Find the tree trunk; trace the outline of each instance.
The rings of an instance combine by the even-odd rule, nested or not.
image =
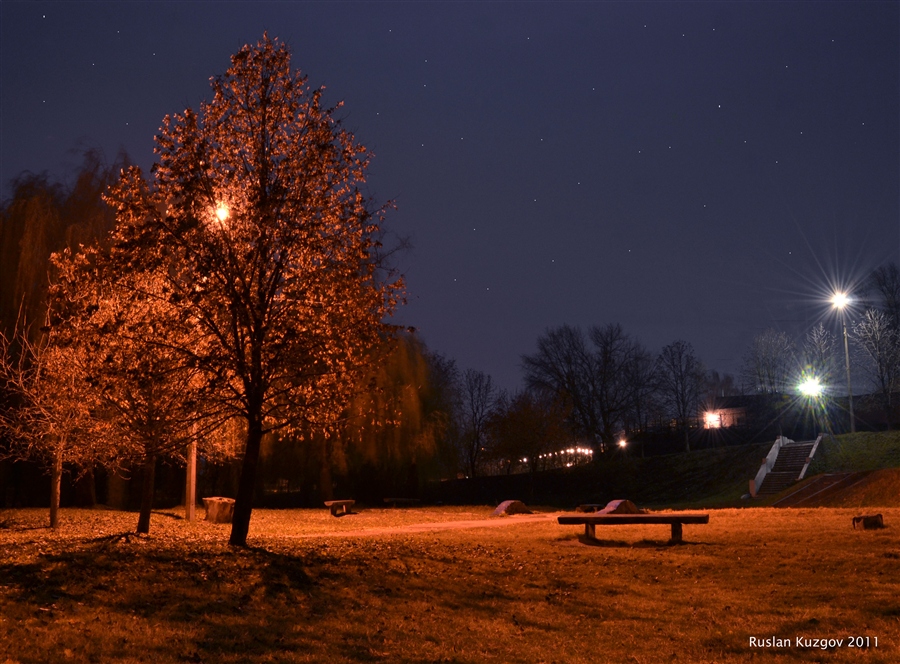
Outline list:
[[[188,446],[186,469],[185,504],[185,519],[192,524],[195,520],[196,492],[196,470],[197,444],[194,440]]]
[[[321,444],[320,448],[321,454],[319,479],[320,491],[320,498],[324,501],[329,501],[334,499],[333,480],[331,469],[331,457],[329,440],[321,435]]]
[[[156,455],[150,455],[145,461],[142,477],[141,502],[137,533],[144,534],[148,534],[150,526],[150,519],[153,502],[156,459]]]
[[[248,422],[247,442],[242,464],[232,523],[232,529],[229,541],[230,545],[235,546],[246,547],[246,542],[252,510],[252,505],[262,433],[262,424],[259,420]]]
[[[62,455],[61,450],[56,453],[51,471],[51,485],[50,508],[50,528],[54,529],[58,528],[59,522],[59,514],[61,486],[62,466]]]

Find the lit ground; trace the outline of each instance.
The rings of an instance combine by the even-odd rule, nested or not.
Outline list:
[[[370,510],[336,520],[325,510],[255,511],[248,550],[233,551],[225,544],[229,527],[181,521],[177,512],[154,514],[149,538],[119,537],[135,527],[137,514],[105,511],[63,510],[60,532],[47,531],[45,510],[7,510],[0,518],[0,662],[589,662],[900,661],[900,508],[864,509],[883,513],[887,529],[854,532],[850,519],[861,511],[853,508],[714,510],[708,525],[684,526],[686,545],[666,546],[668,526],[622,526],[598,528],[599,546],[578,541],[579,528],[511,517],[502,526],[429,530],[409,525],[489,519],[490,507]],[[826,652],[798,639],[843,640]],[[787,639],[783,647],[752,646],[751,639]],[[849,648],[850,637],[868,637],[869,649]]]

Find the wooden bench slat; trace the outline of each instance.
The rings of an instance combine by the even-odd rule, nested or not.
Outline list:
[[[558,523],[562,525],[579,525],[588,523],[609,525],[620,524],[639,524],[643,523],[662,524],[682,523],[687,524],[704,524],[709,522],[709,514],[674,515],[638,514],[607,515],[585,514],[568,516],[558,516]]]
[[[671,524],[671,543],[678,543],[682,542],[683,524],[705,524],[709,522],[709,514],[604,514],[591,513],[574,515],[558,516],[559,525],[585,525],[585,537],[592,540],[596,540],[595,528],[598,525]]]

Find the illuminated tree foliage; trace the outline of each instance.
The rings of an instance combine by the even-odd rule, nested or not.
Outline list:
[[[208,396],[208,385],[197,368],[181,361],[181,356],[172,349],[173,343],[183,343],[192,337],[192,328],[181,323],[163,296],[161,281],[152,279],[153,275],[109,272],[114,266],[106,252],[97,247],[82,248],[81,253],[73,254],[67,250],[53,256],[56,277],[49,293],[50,328],[56,345],[71,352],[74,359],[70,370],[83,377],[94,405],[94,417],[103,422],[114,445],[116,455],[105,463],[114,471],[137,465],[142,469],[141,506],[137,532],[149,533],[156,462],[161,457],[178,457],[189,442],[202,441],[201,450],[207,458],[223,455],[220,436],[213,435],[224,419]],[[131,280],[140,278],[140,288]]]
[[[36,342],[30,342],[22,330],[15,350],[6,336],[0,335],[0,381],[12,404],[0,412],[0,428],[10,441],[9,458],[37,461],[49,469],[51,478],[50,513],[50,528],[58,528],[61,480],[65,465],[83,472],[88,471],[96,464],[110,462],[115,453],[107,427],[95,415],[97,405],[91,388],[79,368],[86,359],[80,355],[82,349],[68,348],[57,343],[51,334],[45,334]]]
[[[187,327],[191,333],[159,340],[215,391],[218,412],[246,421],[246,438],[230,543],[246,546],[261,438],[269,431],[302,432],[332,427],[340,417],[373,348],[390,329],[381,321],[394,308],[402,285],[380,270],[378,255],[379,212],[373,214],[360,191],[369,157],[321,102],[322,90],[310,90],[303,75],[291,70],[289,50],[266,36],[257,45],[242,47],[225,74],[212,80],[214,96],[198,110],[165,118],[157,143],[158,163],[149,184],[137,168],[126,170],[109,199],[118,212],[112,255],[119,268],[136,275],[132,283],[147,296],[161,298],[165,317],[157,326]]]

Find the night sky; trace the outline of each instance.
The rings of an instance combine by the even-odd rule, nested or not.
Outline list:
[[[10,181],[24,169],[70,177],[84,148],[100,147],[111,161],[121,147],[145,169],[153,162],[153,138],[164,116],[211,97],[208,79],[229,67],[229,56],[267,31],[290,45],[294,65],[327,90],[326,102],[344,101],[344,123],[375,155],[368,185],[370,196],[399,205],[388,221],[392,232],[411,238],[413,249],[397,260],[408,281],[409,301],[398,318],[418,328],[426,343],[466,367],[486,371],[508,390],[521,386],[520,358],[549,326],[618,323],[654,351],[679,338],[691,342],[709,368],[736,374],[751,338],[769,326],[799,335],[820,319],[838,329],[824,299],[832,284],[851,285],[884,261],[900,261],[900,18],[898,2],[586,2],[572,3],[228,2],[3,2],[0,35],[0,180],[7,198]]]

